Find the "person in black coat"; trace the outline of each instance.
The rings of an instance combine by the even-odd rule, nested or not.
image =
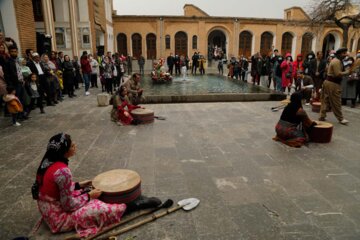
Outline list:
[[[311,76],[314,80],[314,78],[316,71],[317,61],[315,57],[315,55],[313,51],[311,51],[311,52],[307,54],[306,58],[303,62],[304,74],[307,75]]]
[[[323,57],[323,53],[320,51],[318,51],[317,53],[316,66],[316,70],[313,79],[316,91],[320,91],[318,90],[321,89],[326,76],[326,61]]]
[[[167,61],[168,71],[171,75],[173,75],[174,59],[173,55],[172,54],[172,53],[169,54],[171,55],[167,57]]]
[[[66,88],[68,95],[71,98],[77,95],[74,94],[74,82],[75,74],[74,76],[75,70],[73,64],[70,60],[70,57],[67,55],[64,56],[63,69],[63,78],[64,88]]]

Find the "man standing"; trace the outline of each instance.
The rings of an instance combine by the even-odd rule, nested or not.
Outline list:
[[[172,54],[172,53],[169,54],[171,55],[167,57],[167,61],[168,71],[171,75],[173,75],[174,59],[173,55]]]
[[[143,89],[141,88],[140,81],[140,74],[136,73],[134,73],[131,79],[125,83],[125,85],[127,88],[128,92],[128,96],[131,102],[131,104],[136,105],[145,101],[145,99],[143,95]]]
[[[196,75],[196,72],[198,67],[199,61],[198,63],[199,57],[198,53],[194,52],[193,56],[192,57],[192,69],[191,73]]]
[[[90,95],[89,88],[90,86],[91,70],[92,72],[90,62],[89,60],[87,51],[84,51],[80,59],[81,69],[83,74],[83,78],[85,85],[85,94],[86,96]]]
[[[330,62],[329,67],[327,73],[327,78],[324,82],[322,87],[321,98],[321,105],[320,116],[319,121],[325,121],[326,115],[326,111],[330,106],[339,122],[344,125],[348,124],[349,122],[348,120],[344,119],[341,108],[341,85],[342,77],[349,74],[349,70],[343,71],[344,67],[342,61],[345,57],[347,53],[347,48],[341,48],[336,51],[336,57]]]
[[[127,70],[129,76],[132,72],[132,58],[129,54],[126,59],[127,63]]]
[[[323,53],[320,51],[318,51],[317,54],[316,65],[316,69],[314,78],[315,88],[317,92],[322,88],[322,86],[324,79],[326,66],[326,62],[324,58],[323,60]]]
[[[144,71],[145,59],[141,54],[138,60],[138,62],[141,76],[142,75],[144,75]]]

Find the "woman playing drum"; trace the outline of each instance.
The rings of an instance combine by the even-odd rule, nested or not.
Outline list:
[[[102,227],[119,222],[122,216],[127,208],[127,204],[108,204],[103,202],[98,199],[101,194],[101,190],[95,189],[89,191],[85,188],[91,186],[91,181],[85,181],[77,183],[73,182],[71,172],[68,166],[69,159],[76,154],[76,147],[69,134],[61,133],[50,138],[46,152],[38,168],[35,182],[32,188],[33,198],[37,200],[38,207],[43,219],[49,227],[52,233],[64,232],[76,229],[79,236],[83,237],[97,233]],[[140,209],[147,207],[155,207],[162,202],[155,198],[143,199],[133,202],[130,206],[134,211],[134,208]]]
[[[283,143],[292,147],[300,147],[309,141],[308,133],[317,122],[310,120],[305,111],[302,107],[302,92],[296,92],[291,95],[290,102],[284,109],[280,118],[280,119],[275,128],[277,135],[273,138],[274,140],[283,142]]]

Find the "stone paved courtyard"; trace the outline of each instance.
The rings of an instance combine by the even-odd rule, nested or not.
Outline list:
[[[179,211],[124,235],[119,238],[134,237],[139,240],[162,239],[210,240],[225,239],[257,240],[300,239],[313,240],[322,239],[341,240],[360,239],[360,120],[360,109],[343,108],[345,116],[350,122],[350,126],[343,126],[337,123],[331,112],[327,120],[334,124],[333,141],[328,144],[314,144],[298,149],[290,148],[272,140],[275,125],[281,112],[271,112],[270,107],[278,105],[278,102],[254,102],[145,105],[159,115],[167,117],[165,121],[156,120],[154,124],[137,126],[118,126],[109,120],[110,107],[97,107],[96,90],[92,90],[92,95],[88,97],[82,96],[72,99],[67,99],[57,107],[47,107],[45,116],[33,111],[32,118],[19,127],[9,126],[10,118],[0,117],[0,239],[8,239],[29,234],[40,216],[30,193],[36,170],[43,155],[48,139],[54,134],[65,130],[78,145],[78,153],[69,163],[76,180],[85,180],[105,171],[117,168],[128,168],[137,171],[141,176],[143,184],[143,193],[148,196],[157,196],[164,200],[171,198],[176,201],[191,197],[200,198],[201,204],[191,212]],[[33,239],[64,239],[66,234],[52,235],[43,224]],[[313,113],[306,107],[310,116],[317,119],[318,114]]]

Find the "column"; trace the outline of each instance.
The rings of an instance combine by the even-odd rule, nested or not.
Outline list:
[[[74,56],[78,56],[79,54],[78,35],[77,19],[76,14],[77,13],[76,8],[76,0],[69,0],[69,17],[71,32],[72,50],[73,57]]]
[[[236,19],[234,21],[234,32],[233,49],[233,53],[235,57],[238,57],[239,55],[239,21],[240,20]]]
[[[42,0],[42,5],[43,9],[44,19],[45,30],[46,34],[50,35],[51,36],[51,40],[52,50],[55,50],[55,52],[57,48],[56,45],[56,39],[54,23],[54,17],[51,0]]]

